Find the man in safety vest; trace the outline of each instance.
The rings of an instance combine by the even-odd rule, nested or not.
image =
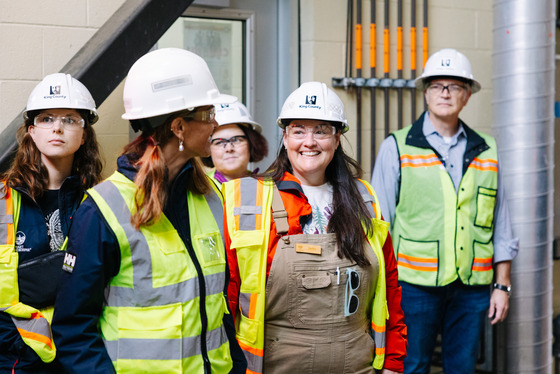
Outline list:
[[[379,195],[383,216],[392,223],[391,231],[398,263],[399,281],[403,289],[402,304],[408,329],[408,350],[404,365],[404,373],[428,373],[438,331],[442,333],[443,368],[446,373],[474,373],[480,338],[486,318],[490,318],[492,325],[502,321],[507,317],[511,289],[510,276],[511,262],[518,252],[518,239],[513,238],[508,209],[498,165],[496,142],[492,137],[472,130],[458,117],[472,94],[480,90],[481,85],[474,79],[470,63],[464,55],[453,49],[443,49],[433,54],[427,62],[423,74],[416,81],[416,88],[424,90],[428,110],[413,124],[392,134],[382,143],[373,172],[372,184]]]

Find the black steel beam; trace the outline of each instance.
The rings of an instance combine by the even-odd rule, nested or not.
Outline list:
[[[98,107],[123,80],[134,62],[152,48],[159,39],[195,0],[127,0],[107,21],[60,71],[71,75],[82,82],[90,91]],[[17,129],[22,123],[21,113],[0,133],[0,171],[6,170],[10,163],[17,148],[15,137]]]

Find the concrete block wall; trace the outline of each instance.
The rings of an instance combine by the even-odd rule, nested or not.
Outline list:
[[[58,72],[124,2],[124,0],[63,0],[46,2],[38,0],[15,1],[7,0],[0,0],[0,133],[12,121],[19,116],[20,112],[25,108],[28,96],[35,85],[46,75]],[[121,135],[112,122],[105,122],[102,118],[95,126],[102,149],[107,145],[112,149],[116,139],[126,138],[125,145],[128,140],[128,129],[125,125]]]
[[[491,79],[492,63],[492,2],[485,0],[464,1],[460,0],[429,0],[428,7],[429,55],[442,48],[452,47],[460,50],[471,60],[475,77],[482,85],[483,89],[472,97],[469,103],[462,113],[463,120],[473,128],[492,134],[492,83]],[[301,3],[302,34],[302,81],[317,80],[330,84],[333,77],[343,77],[345,70],[345,47],[347,3],[339,0],[309,0]],[[369,180],[372,166],[369,156],[371,131],[370,89],[362,89],[362,166]],[[355,130],[357,115],[355,90],[335,89],[345,104],[351,130],[346,134],[345,150],[355,156],[358,136]],[[373,0],[362,2],[363,45],[362,50],[362,77],[370,78],[370,11]],[[383,42],[384,38],[384,1],[376,0],[376,78],[382,78],[384,70]],[[410,80],[410,48],[411,0],[403,0],[403,77]],[[389,9],[390,55],[390,78],[397,78],[397,0],[391,0]],[[423,1],[416,0],[416,55],[417,77],[422,73],[422,49]],[[376,150],[385,137],[384,122],[384,92],[379,88],[376,92]],[[390,88],[389,97],[390,132],[397,129],[397,91]],[[412,122],[410,90],[403,90],[403,127]],[[416,98],[416,116],[420,115],[424,107],[423,94],[418,92]],[[353,68],[353,77],[357,76]],[[353,59],[355,65],[355,51]]]

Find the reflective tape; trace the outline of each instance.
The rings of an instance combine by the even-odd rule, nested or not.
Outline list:
[[[473,163],[469,164],[468,168],[473,168],[482,171],[490,171],[497,172],[498,170],[498,164],[497,160],[491,159],[480,159],[476,157],[475,157],[472,162]]]
[[[239,216],[239,230],[255,230],[257,226],[257,215],[262,214],[262,206],[257,206],[257,184],[252,178],[243,178],[239,180],[239,189],[236,193],[238,192],[239,200],[239,206],[234,208],[234,216]]]
[[[414,168],[419,167],[426,167],[431,166],[442,165],[438,157],[434,153],[427,155],[410,155],[406,154],[401,156],[400,160],[401,164],[401,168],[408,167],[412,167]]]
[[[437,271],[438,267],[438,258],[422,258],[410,256],[399,253],[398,256],[398,265],[416,270],[423,271]]]
[[[178,360],[203,354],[201,348],[201,335],[186,337],[178,339],[142,339],[120,338],[114,341],[104,341],[107,352],[112,361],[116,361],[121,359],[144,360]],[[224,326],[206,332],[207,346],[207,350],[211,351],[219,348],[228,341]]]
[[[493,269],[493,265],[492,262],[493,258],[491,257],[489,258],[474,258],[472,269],[474,271],[489,271]]]

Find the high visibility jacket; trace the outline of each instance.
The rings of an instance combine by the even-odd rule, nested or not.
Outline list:
[[[231,248],[235,249],[241,281],[239,299],[239,310],[236,314],[237,332],[238,341],[245,354],[248,364],[247,373],[262,373],[263,361],[265,314],[265,298],[267,263],[267,255],[270,236],[275,234],[272,229],[271,212],[273,193],[273,182],[269,180],[264,181],[248,177],[227,182],[222,185],[225,200],[227,225],[231,242]],[[388,234],[388,224],[380,219],[381,215],[377,204],[372,204],[376,199],[374,190],[367,182],[360,180],[357,184],[370,212],[374,229],[367,239],[379,260],[379,271],[375,296],[372,302],[372,326],[376,348],[373,366],[377,369],[384,368],[386,321],[389,317],[386,298],[386,286],[385,263],[382,249]]]
[[[419,285],[430,286],[443,286],[449,284],[458,278],[466,285],[486,285],[491,283],[493,276],[493,247],[492,240],[495,202],[497,194],[497,176],[498,166],[495,140],[491,137],[466,128],[468,142],[464,158],[463,175],[457,192],[452,180],[434,149],[430,147],[417,124],[393,133],[400,156],[400,189],[392,233],[398,260],[399,280]]]
[[[56,351],[49,322],[52,318],[53,308],[49,307],[39,310],[28,305],[21,303],[19,299],[18,272],[19,257],[15,249],[15,237],[21,206],[21,196],[17,191],[11,188],[7,188],[7,195],[0,199],[0,310],[10,315],[24,342],[37,353],[43,362],[48,363],[53,361],[56,355]],[[0,181],[0,190],[4,188],[4,183]]]
[[[204,361],[210,363],[212,373],[228,373],[232,367],[229,345],[222,321],[228,310],[224,295],[226,262],[223,239],[223,205],[218,191],[214,189],[206,195],[187,193],[192,248],[187,246],[164,214],[154,223],[136,230],[130,223],[131,213],[134,209],[135,183],[116,171],[109,179],[86,192],[94,201],[115,235],[120,247],[121,259],[120,271],[110,282],[106,290],[106,302],[99,323],[107,351],[118,373],[135,373],[139,371],[154,373],[205,373]]]

